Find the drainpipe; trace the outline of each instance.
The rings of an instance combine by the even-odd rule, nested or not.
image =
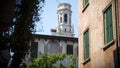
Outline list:
[[[118,10],[119,10],[118,4],[118,0],[115,0],[115,14],[116,26],[116,44],[117,56],[117,62],[118,68],[120,67],[119,62],[120,62],[119,55],[119,14],[118,16],[119,12]]]

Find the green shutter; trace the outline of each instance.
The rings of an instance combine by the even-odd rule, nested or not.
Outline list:
[[[85,61],[88,57],[89,59],[89,31],[87,30],[84,34],[84,59]]]
[[[86,47],[87,51],[87,58],[89,58],[89,32],[87,32],[87,43],[86,41],[87,45]]]
[[[106,21],[107,27],[106,25],[107,31],[107,43],[108,43],[110,39],[110,34],[109,36],[110,32],[110,30],[109,23],[110,25],[109,20],[109,11],[106,11]]]
[[[105,30],[105,40],[106,44],[113,40],[113,30],[112,17],[112,7],[111,6],[105,11],[104,16],[104,24],[105,28],[104,26]]]
[[[84,34],[84,61],[86,58],[86,34]]]
[[[113,40],[113,30],[112,17],[112,7],[110,7],[109,10],[109,15],[108,13],[109,17],[108,15],[109,21],[109,29],[110,27],[109,32],[110,32],[109,35],[110,36],[109,41]]]
[[[107,42],[107,22],[106,24],[107,18],[106,13],[104,13],[104,25],[105,37],[105,42]]]
[[[83,0],[83,7],[85,7],[88,2],[88,0]]]
[[[88,2],[88,0],[85,0],[85,6]]]

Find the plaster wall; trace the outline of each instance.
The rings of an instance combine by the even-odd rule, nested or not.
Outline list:
[[[115,15],[115,4],[114,0],[89,0],[89,3],[87,7],[85,9],[83,6],[83,0],[78,0],[78,12],[79,16],[78,14],[79,28],[79,41],[78,45],[79,49],[79,57],[78,64],[79,68],[114,68],[115,64],[114,66],[114,55],[113,53],[116,48],[116,41],[115,43],[116,36],[116,32]],[[113,26],[113,31],[114,39],[114,43],[109,46],[111,47],[108,47],[108,48],[104,50],[104,49],[106,45],[104,39],[104,26],[103,15],[103,11],[105,11],[109,5],[112,5],[112,10]],[[84,51],[83,36],[84,32],[88,29],[89,29],[89,38],[90,54],[90,61],[88,61],[88,62],[84,64],[85,60],[84,62]]]

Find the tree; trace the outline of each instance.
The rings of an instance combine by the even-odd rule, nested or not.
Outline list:
[[[76,61],[75,57],[72,55],[69,56],[68,59],[71,60],[71,64],[67,67],[63,66],[61,62],[64,58],[66,58],[68,57],[64,54],[52,54],[48,55],[41,56],[38,58],[34,59],[31,63],[27,65],[27,68],[75,68],[75,64],[77,63],[75,63]],[[60,65],[59,66],[53,65],[58,61],[60,61]]]
[[[71,62],[68,68],[75,68],[76,62],[76,58],[72,55],[70,55],[69,59],[71,59]]]
[[[14,31],[11,37],[12,39],[12,49],[14,53],[13,60],[12,64],[13,68],[19,68],[19,66],[22,61],[22,60],[25,56],[28,51],[29,47],[30,40],[32,39],[32,33],[34,30],[35,22],[38,21],[39,21],[38,12],[38,10],[42,9],[40,8],[39,7],[39,3],[42,3],[40,2],[44,3],[44,0],[21,0],[16,4],[15,15],[14,21],[15,19],[14,27]]]
[[[45,55],[38,58],[32,61],[32,63],[31,63],[26,67],[29,68],[34,68],[32,67],[39,68],[57,68],[57,66],[52,65],[55,64],[58,60],[62,60],[66,57],[65,54],[52,54],[50,55]]]

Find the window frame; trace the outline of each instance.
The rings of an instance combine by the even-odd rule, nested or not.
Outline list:
[[[89,0],[83,0],[83,7],[84,7],[88,4]],[[86,1],[87,1],[87,2],[86,3]]]
[[[62,17],[60,17],[60,23],[62,23]]]
[[[89,5],[89,0],[88,1],[85,5],[84,2],[86,0],[83,0],[83,8],[82,12],[84,12]]]
[[[104,16],[104,35],[105,35],[105,44],[108,44],[109,42],[113,40],[113,19],[112,19],[112,6],[110,6],[106,9],[106,11],[103,13],[103,16]],[[109,14],[111,14],[110,16]],[[111,20],[111,21],[110,21]],[[110,23],[109,22],[110,22]],[[112,34],[111,33],[112,33]]]
[[[105,50],[109,47],[115,42],[114,39],[114,27],[113,14],[113,10],[112,12],[113,8],[112,2],[108,4],[105,9],[103,9],[102,13],[103,11],[103,19],[104,31],[104,44],[105,44],[103,48],[103,50]],[[111,14],[112,24],[111,22],[112,26],[112,39],[108,42],[106,44],[106,35],[107,37],[106,32],[105,27],[106,29],[105,25],[105,21],[104,16],[105,12],[110,8],[111,8]]]
[[[68,21],[68,15],[66,14],[64,14],[64,22],[67,23]]]
[[[84,30],[83,37],[83,42],[84,50],[83,48],[84,52],[84,61],[83,65],[84,64],[90,60],[90,46],[89,42],[90,44],[89,39],[90,41],[89,36],[89,30],[88,28],[85,32]],[[88,43],[85,42],[86,40],[85,41],[86,37],[89,37],[87,38],[88,40],[87,41]],[[88,50],[86,50],[87,48],[86,47],[88,44]],[[85,57],[87,54],[89,55],[87,56],[89,57]],[[88,31],[88,35],[86,34]],[[88,53],[87,52],[84,51],[88,51]]]
[[[66,53],[67,55],[73,55],[73,45],[67,45],[67,47],[66,47]],[[68,46],[72,46],[72,50],[70,50],[70,48],[68,48]],[[70,53],[72,51],[72,53]],[[69,49],[69,50],[68,50]],[[69,52],[70,51],[70,52]]]
[[[54,40],[50,41],[48,45],[48,49],[50,54],[55,54],[60,53],[60,46],[58,42],[56,41],[52,41]],[[57,47],[56,48],[56,46],[57,46]],[[54,49],[55,48],[57,49]]]
[[[31,41],[31,47],[30,52],[31,50],[31,55],[30,55],[32,59],[39,57],[38,56],[38,42],[33,41],[32,43]],[[35,52],[36,52],[36,53],[35,54]]]

